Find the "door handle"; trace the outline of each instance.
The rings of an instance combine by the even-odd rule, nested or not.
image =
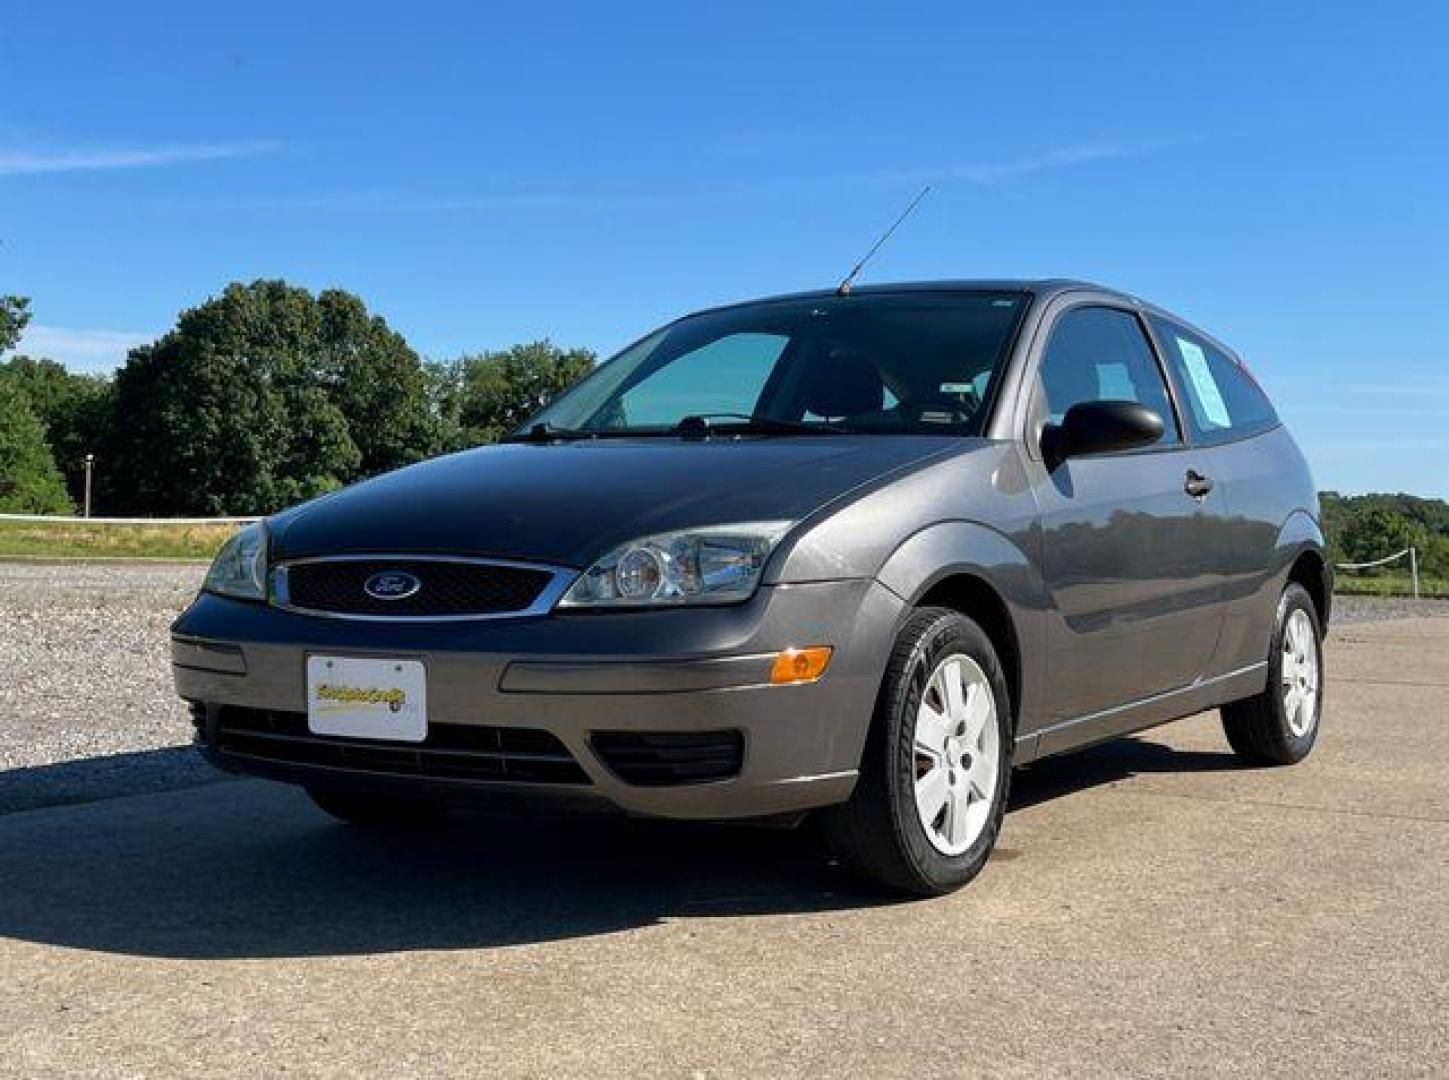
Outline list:
[[[1213,487],[1213,482],[1210,478],[1199,473],[1192,468],[1187,471],[1184,487],[1186,493],[1196,499],[1200,500],[1207,496]]]

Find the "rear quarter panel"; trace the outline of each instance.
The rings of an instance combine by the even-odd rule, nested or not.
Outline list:
[[[1217,673],[1233,671],[1266,659],[1278,602],[1293,564],[1306,549],[1325,554],[1317,494],[1308,465],[1287,427],[1280,426],[1263,434],[1214,448],[1215,466],[1226,481],[1230,524],[1222,557],[1226,572],[1226,617],[1214,664]]]

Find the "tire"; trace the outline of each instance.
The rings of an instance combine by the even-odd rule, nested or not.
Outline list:
[[[974,621],[951,609],[925,608],[914,613],[900,630],[887,667],[864,751],[859,780],[849,802],[825,811],[822,822],[827,842],[848,865],[865,878],[892,891],[921,896],[940,896],[962,887],[979,873],[992,851],[1004,816],[1011,774],[1012,714],[1006,680],[991,640]],[[962,693],[953,704],[942,697],[954,678]],[[927,823],[938,798],[944,798],[943,809]]]
[[[307,787],[307,794],[319,808],[336,819],[351,825],[374,828],[393,827],[411,827],[435,823],[446,817],[446,810],[440,805],[423,800],[400,798],[383,794],[365,794],[356,792]]]
[[[1315,607],[1309,593],[1300,585],[1291,582],[1283,593],[1276,612],[1268,662],[1268,683],[1263,693],[1226,705],[1221,708],[1222,724],[1229,743],[1240,758],[1252,764],[1278,766],[1296,764],[1307,756],[1316,742],[1323,705],[1323,673],[1322,632]]]

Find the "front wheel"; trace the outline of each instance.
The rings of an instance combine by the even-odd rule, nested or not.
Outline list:
[[[1229,742],[1240,758],[1258,765],[1292,765],[1306,758],[1316,741],[1322,709],[1323,691],[1322,634],[1313,600],[1302,586],[1290,582],[1279,602],[1271,645],[1268,684],[1263,693],[1224,706],[1221,711],[1223,727]]]
[[[839,855],[860,874],[895,891],[929,896],[949,893],[970,881],[984,866],[995,843],[1005,811],[1011,768],[1011,710],[1005,677],[991,641],[975,622],[952,609],[928,608],[916,612],[902,628],[890,659],[865,749],[859,781],[850,801],[824,813],[825,835]]]

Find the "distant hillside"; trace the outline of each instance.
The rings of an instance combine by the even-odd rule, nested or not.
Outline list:
[[[1421,573],[1432,578],[1449,579],[1449,502],[1401,493],[1377,493],[1347,496],[1325,490],[1320,496],[1324,527],[1332,559],[1336,562],[1367,562],[1411,546],[1419,549]]]

